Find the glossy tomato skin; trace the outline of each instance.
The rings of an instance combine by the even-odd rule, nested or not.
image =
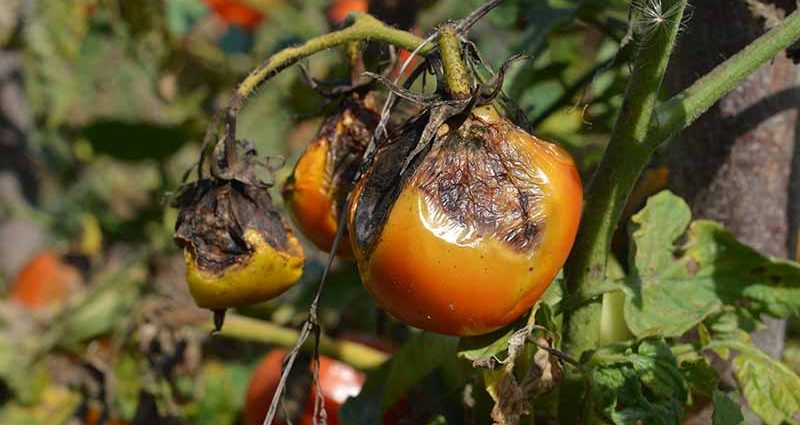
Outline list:
[[[475,108],[464,125],[470,127],[460,141],[453,143],[447,125],[440,128],[438,137],[443,147],[433,149],[402,188],[372,245],[353,244],[363,282],[367,290],[388,313],[407,324],[438,333],[461,336],[488,333],[510,323],[530,308],[547,288],[563,265],[574,241],[582,208],[582,189],[580,179],[571,157],[558,146],[535,138],[499,115],[492,106]],[[359,240],[355,230],[358,204],[369,174],[355,188],[350,209],[351,240]],[[492,167],[486,168],[482,161],[494,161]],[[486,183],[494,178],[501,183]]]
[[[336,24],[341,24],[351,13],[360,12],[367,12],[369,4],[369,0],[335,0],[328,10],[328,18],[331,23]]]
[[[223,20],[227,23],[240,26],[249,31],[254,30],[263,20],[265,16],[245,3],[238,0],[205,0],[206,4]]]
[[[27,308],[33,309],[45,307],[66,300],[71,293],[80,289],[82,280],[82,276],[77,268],[64,262],[59,254],[47,251],[36,255],[31,261],[27,263],[14,281],[8,298]]]
[[[365,379],[364,374],[345,364],[321,355],[320,360],[319,383],[325,402],[325,409],[328,424],[335,425],[339,424],[337,412],[347,398],[357,395],[360,391]],[[243,420],[245,425],[261,425],[263,421],[277,387],[281,373],[282,361],[287,353],[286,349],[275,349],[267,354],[256,368],[252,376],[245,403]],[[312,425],[313,421],[313,403],[315,394],[313,386],[308,396],[302,416],[295,423]],[[301,366],[296,363],[295,367]]]
[[[290,214],[300,230],[315,246],[324,251],[328,252],[332,247],[338,227],[337,207],[331,179],[326,166],[330,152],[330,144],[327,139],[319,138],[308,146],[297,162],[292,177],[292,184],[285,186],[283,194]],[[337,250],[337,254],[348,257],[352,256],[347,237],[344,234]]]
[[[297,162],[291,176],[283,186],[282,192],[287,208],[295,223],[303,234],[322,251],[330,252],[340,223],[340,214],[363,154],[379,119],[373,95],[369,93],[364,94],[354,93],[342,101],[338,110],[324,120],[315,139],[306,149]],[[352,258],[352,253],[346,230],[337,248],[337,254],[343,257]]]

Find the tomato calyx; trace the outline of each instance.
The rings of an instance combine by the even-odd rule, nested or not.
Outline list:
[[[394,131],[371,159],[369,174],[357,195],[361,199],[351,202],[355,207],[351,209],[353,225],[354,242],[366,250],[370,250],[379,237],[380,231],[400,192],[434,146],[444,145],[457,154],[448,160],[460,158],[466,164],[471,161],[460,154],[459,146],[470,140],[473,145],[479,143],[486,130],[491,128],[491,123],[477,122],[472,117],[471,111],[478,107],[492,103],[499,93],[509,66],[523,56],[513,56],[506,61],[494,77],[486,83],[477,85],[469,97],[461,99],[452,99],[441,86],[438,95],[419,95],[395,84],[384,77],[373,74],[368,75],[386,86],[397,95],[425,107],[422,111]],[[464,170],[457,168],[449,169],[441,163],[428,170],[426,174],[440,174],[443,178],[449,175],[452,180]],[[430,68],[436,70],[440,82],[443,77],[440,58],[435,54],[425,60],[431,62]],[[487,159],[498,155],[488,151],[478,155]],[[472,217],[471,221],[482,221],[480,217]],[[444,161],[450,154],[442,153]],[[480,210],[492,209],[487,205]],[[485,170],[494,173],[500,170]],[[443,201],[451,204],[457,201]],[[525,230],[526,235],[533,230]]]

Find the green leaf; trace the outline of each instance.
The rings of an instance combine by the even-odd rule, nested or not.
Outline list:
[[[745,422],[740,407],[725,394],[719,391],[715,391],[713,395],[713,400],[714,410],[712,418],[712,425],[743,425]]]
[[[339,413],[342,423],[353,424],[373,424],[380,423],[383,412],[391,407],[415,386],[444,362],[453,360],[457,352],[458,338],[450,337],[427,333],[420,333],[415,335],[405,344],[400,348],[390,360],[374,371],[368,373],[366,383],[357,397],[348,399],[342,407]]]
[[[696,359],[682,362],[680,365],[680,370],[692,392],[711,398],[715,391],[719,380],[718,374],[705,357],[699,357]]]
[[[163,159],[173,154],[188,140],[188,136],[180,127],[151,124],[144,122],[98,121],[84,128],[84,133],[91,145],[94,152],[106,154],[117,158],[129,160],[154,159]]]
[[[125,320],[129,319],[129,315],[139,297],[139,285],[143,271],[134,264],[100,278],[97,288],[84,294],[76,300],[68,310],[68,314],[59,325],[59,344],[66,346],[73,346],[82,342],[109,332]]]
[[[239,412],[244,404],[249,378],[250,368],[240,364],[232,363],[227,364],[217,361],[212,361],[205,364],[202,371],[202,383],[201,390],[194,395],[197,402],[189,416],[191,423],[199,425],[228,424],[235,423]]]
[[[716,341],[709,346],[716,350],[720,348],[733,350],[739,352],[733,361],[735,375],[741,389],[751,409],[768,425],[776,425],[786,422],[794,423],[800,414],[800,377],[784,364],[770,357],[765,353],[747,343],[732,341]]]
[[[691,216],[689,207],[682,199],[666,191],[650,198],[643,210],[632,218],[630,229],[632,243],[629,261],[631,271],[627,279],[629,290],[625,305],[625,317],[630,330],[638,337],[649,335],[679,336],[727,305],[747,310],[752,313],[765,313],[781,318],[800,311],[800,266],[795,263],[770,259],[738,241],[717,223],[700,220],[689,224]]]
[[[591,395],[594,400],[594,405],[616,424],[679,424],[683,417],[683,404],[687,402],[689,394],[687,384],[678,368],[677,361],[670,349],[661,339],[647,339],[632,347],[613,346],[599,350],[589,359],[587,364],[590,368],[589,374],[591,381]]]

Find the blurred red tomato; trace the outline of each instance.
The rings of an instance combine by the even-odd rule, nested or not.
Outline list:
[[[328,18],[331,23],[336,24],[341,24],[349,14],[356,12],[366,12],[369,4],[369,0],[335,0],[328,10]]]
[[[205,0],[206,4],[223,20],[227,23],[237,25],[249,30],[255,29],[264,19],[264,15],[260,12],[254,9],[244,2],[236,0]]]
[[[82,279],[80,272],[77,268],[64,262],[61,256],[53,252],[42,252],[27,263],[12,284],[10,292],[9,299],[31,309],[45,307],[65,300],[72,293],[80,288]]]
[[[245,403],[244,412],[244,425],[261,425],[264,419],[280,379],[282,362],[287,353],[286,349],[275,349],[267,354],[258,365],[252,376]],[[339,425],[337,412],[347,398],[358,394],[364,382],[364,374],[349,366],[325,356],[320,356],[320,363],[319,384],[324,398],[328,424],[333,425]],[[313,423],[313,408],[315,392],[312,386],[303,414],[298,423],[304,425]]]

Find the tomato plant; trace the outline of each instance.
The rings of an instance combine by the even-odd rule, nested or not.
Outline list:
[[[317,247],[326,252],[331,250],[340,222],[340,215],[346,211],[344,205],[365,149],[371,137],[378,120],[374,96],[370,93],[360,94],[355,92],[346,97],[336,111],[323,122],[315,139],[306,149],[298,160],[291,175],[284,185],[282,192],[289,211],[300,229]],[[337,253],[346,256],[352,256],[347,232],[343,232],[344,238],[339,245]]]
[[[791,205],[798,178],[792,163],[797,127],[795,64],[800,17],[793,2],[691,2],[687,0],[487,0],[483,2],[366,0],[283,1],[279,0],[61,0],[0,2],[0,164],[0,284],[8,295],[0,305],[0,423],[33,425],[82,423],[179,424],[545,424],[738,424],[756,417],[765,424],[795,423],[800,414],[800,327],[800,266],[794,261],[798,222]],[[69,254],[81,252],[80,271]]]

